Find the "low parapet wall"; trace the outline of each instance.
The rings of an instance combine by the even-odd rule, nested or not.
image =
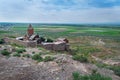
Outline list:
[[[60,51],[69,51],[69,44],[64,42],[55,42],[47,43],[37,44],[37,41],[23,41],[10,38],[4,38],[5,42],[8,43],[13,43],[27,47],[35,47],[40,46],[44,48],[49,50]]]
[[[23,41],[10,38],[4,38],[5,42],[8,43],[13,43],[27,47],[37,47],[37,42],[35,41]]]

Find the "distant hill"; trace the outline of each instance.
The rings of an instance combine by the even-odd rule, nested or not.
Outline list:
[[[43,26],[41,27],[45,26],[43,27],[52,27],[50,26],[55,27],[69,26],[68,27],[70,26],[79,27],[118,27],[119,29],[120,25],[120,24],[111,24],[113,23],[107,24],[64,24],[60,23],[62,24],[58,23],[30,23],[34,26],[38,26],[37,27]],[[29,23],[14,23],[4,22],[0,22],[0,29],[3,28],[1,29],[5,28],[9,28],[15,26],[22,26],[20,27],[25,26],[27,27]]]

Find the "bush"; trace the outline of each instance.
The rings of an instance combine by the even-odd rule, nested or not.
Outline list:
[[[32,54],[35,54],[35,52],[32,52]]]
[[[72,51],[73,51],[72,55],[74,55],[79,54],[77,53],[83,54],[83,53],[87,55],[92,53],[99,52],[102,50],[95,47],[87,46],[75,46],[77,47],[72,47]]]
[[[17,54],[18,53],[22,53],[27,51],[26,50],[22,48],[18,48],[20,49],[16,49]]]
[[[45,41],[48,42],[53,42],[53,40],[49,38]]]
[[[109,68],[109,69],[113,70],[116,75],[120,76],[120,67],[118,66],[113,66]]]
[[[46,56],[44,59],[45,62],[52,61],[54,60],[54,58],[50,56]]]
[[[33,60],[37,60],[39,62],[43,61],[43,59],[40,54],[36,54],[32,56],[32,57]]]
[[[107,77],[102,75],[98,73],[94,73],[90,75],[81,75],[77,72],[74,72],[73,75],[73,80],[113,80],[109,77]]]
[[[100,68],[107,68],[108,66],[109,65],[99,62],[95,62],[96,66]]]
[[[74,54],[73,59],[81,62],[88,62],[88,60],[86,56],[82,55],[75,55]]]
[[[73,72],[72,76],[73,74],[73,80],[80,80],[80,74],[77,72]]]
[[[12,55],[16,57],[21,57],[21,54],[20,53],[16,53]]]
[[[29,54],[24,54],[23,57],[31,58],[30,57],[32,56]]]
[[[40,37],[40,40],[43,42],[45,42],[45,38],[44,37]]]
[[[1,54],[5,56],[9,56],[11,53],[6,50],[2,50],[1,53]]]
[[[0,39],[0,44],[4,44],[6,42],[2,39]]]
[[[83,80],[85,80],[86,77],[88,77],[88,80],[91,80],[89,79],[94,80],[113,80],[109,77],[107,77],[102,75],[98,73],[94,73],[96,74],[92,74],[88,76],[82,76],[83,78]]]
[[[106,68],[111,70],[114,71],[115,74],[119,76],[120,76],[120,67],[118,66],[113,66],[101,63],[95,63],[97,67],[98,66],[100,68]]]

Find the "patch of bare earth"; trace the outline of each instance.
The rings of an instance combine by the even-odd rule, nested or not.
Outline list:
[[[0,80],[72,80],[72,73],[75,71],[77,71],[84,75],[85,74],[90,74],[93,69],[97,69],[97,71],[104,75],[109,76],[113,78],[113,80],[120,80],[120,78],[115,75],[114,74],[112,71],[105,69],[100,69],[98,68],[94,65],[86,63],[85,65],[85,63],[81,63],[77,61],[75,61],[71,58],[72,56],[64,54],[56,54],[58,55],[54,55],[55,59],[54,61],[46,62],[42,62],[38,63],[35,61],[31,59],[25,58],[21,58],[13,57],[7,58],[1,55],[0,56]]]

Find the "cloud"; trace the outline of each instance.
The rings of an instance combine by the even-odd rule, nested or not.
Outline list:
[[[120,22],[120,18],[118,17],[120,13],[120,0],[8,0],[0,0],[0,21],[3,22],[34,22],[59,23],[96,23],[113,22]]]
[[[90,6],[94,7],[103,8],[109,7],[120,6],[120,0],[89,0],[89,2],[88,2]]]

